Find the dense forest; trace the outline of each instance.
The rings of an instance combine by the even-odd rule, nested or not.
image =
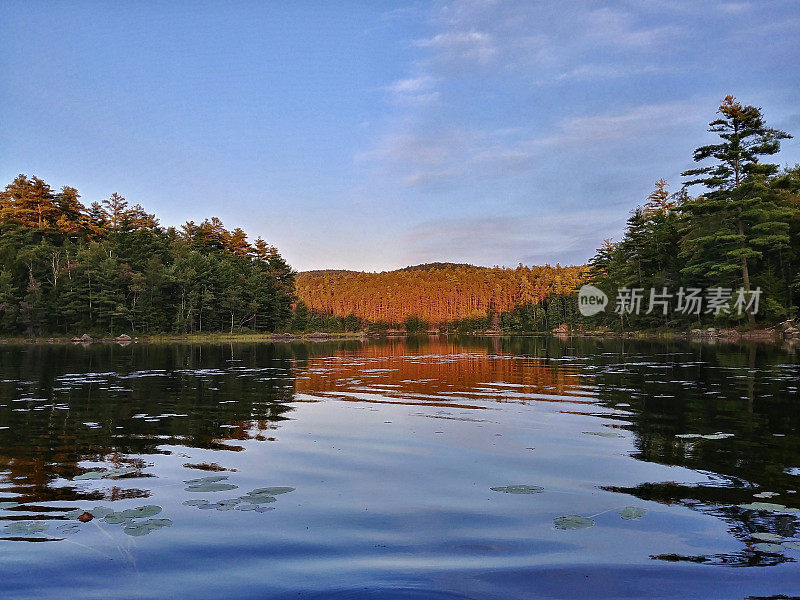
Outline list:
[[[501,314],[513,311],[515,307],[539,305],[548,298],[569,295],[589,274],[585,267],[543,266],[539,267],[487,268],[458,264],[435,263],[378,273],[338,271],[319,271],[301,274],[297,279],[296,288],[300,308],[331,315],[393,327],[402,326],[406,329],[420,330],[445,324],[470,324],[467,328],[484,329],[500,324]]]
[[[689,327],[701,324],[723,326],[771,323],[795,317],[800,296],[800,166],[782,168],[760,160],[779,153],[781,140],[792,137],[787,133],[767,126],[760,108],[743,105],[732,96],[726,96],[708,130],[718,136],[717,142],[697,148],[692,155],[699,167],[683,172],[684,180],[679,190],[670,194],[666,180],[658,180],[652,193],[630,216],[623,238],[617,243],[607,240],[590,262],[592,283],[607,293],[612,303],[607,312],[575,322],[610,325],[618,328]],[[620,290],[641,290],[641,311],[632,310],[629,302],[623,307],[617,301]],[[722,298],[713,305],[688,302],[689,293],[707,300],[709,292]],[[662,297],[667,304],[650,304],[651,293]],[[701,189],[697,197],[689,193],[698,185]],[[741,305],[738,290],[743,290]]]
[[[106,335],[167,332],[272,331],[290,321],[294,289],[294,274],[275,248],[259,238],[251,245],[242,229],[227,230],[219,219],[185,223],[180,229],[160,226],[156,216],[116,195],[85,208],[76,189],[66,186],[56,193],[42,179],[20,175],[0,193],[0,333],[8,335],[41,335],[87,333]]]
[[[800,166],[782,168],[760,160],[778,153],[788,133],[767,126],[760,108],[744,105],[727,95],[708,129],[719,139],[694,151],[697,168],[688,170],[674,193],[665,179],[658,180],[650,196],[632,212],[621,241],[607,240],[586,266],[488,268],[449,263],[433,263],[380,273],[333,270],[310,271],[297,276],[274,248],[260,238],[251,244],[242,229],[227,230],[217,217],[179,227],[161,227],[156,216],[116,195],[84,207],[76,189],[66,186],[57,192],[39,178],[20,175],[0,193],[0,335],[41,335],[304,331],[383,331],[398,328],[411,332],[438,330],[469,332],[491,329],[512,332],[546,331],[565,324],[575,328],[636,328],[753,325],[795,318],[800,297]],[[587,282],[605,291],[611,301],[605,312],[583,317],[578,310],[577,288]],[[701,301],[716,289],[713,305]],[[624,291],[629,303],[619,303]]]

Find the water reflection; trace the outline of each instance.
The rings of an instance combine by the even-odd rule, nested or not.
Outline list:
[[[798,521],[800,478],[799,370],[797,353],[770,346],[697,344],[549,338],[479,339],[426,338],[419,340],[232,345],[37,346],[0,348],[0,535],[5,540],[46,541],[81,538],[81,533],[113,526],[134,537],[161,535],[173,530],[174,508],[162,510],[162,500],[172,500],[199,515],[248,513],[247,518],[292,505],[296,482],[264,480],[262,469],[232,456],[252,452],[253,444],[282,445],[282,427],[306,414],[301,406],[341,404],[382,414],[381,423],[408,429],[360,442],[367,450],[347,447],[346,426],[337,420],[330,433],[318,428],[307,444],[330,444],[324,459],[349,470],[390,450],[400,456],[436,456],[444,443],[477,464],[488,453],[506,453],[510,472],[520,460],[539,460],[508,482],[499,475],[481,489],[503,491],[493,502],[513,502],[501,510],[539,510],[550,527],[572,537],[571,529],[607,529],[624,520],[649,528],[675,527],[678,508],[723,522],[736,544],[713,549],[693,541],[696,551],[650,551],[657,564],[684,563],[735,566],[775,566],[799,557]],[[302,472],[316,475],[322,490],[337,471],[318,464],[318,455],[288,446]],[[596,512],[585,499],[592,493],[562,482],[574,476],[576,482],[594,476],[594,488],[621,500]],[[635,464],[668,467],[679,479],[649,479]],[[423,420],[431,423],[430,433],[444,437],[441,443],[413,438]],[[533,419],[533,414],[550,428],[534,433],[513,418]],[[380,466],[388,479],[406,467],[399,458]],[[667,516],[654,517],[635,501],[665,506]],[[438,481],[416,481],[417,493],[431,493]],[[468,489],[474,484],[454,474],[447,485]],[[552,541],[552,551],[567,551],[563,541]],[[631,469],[631,475],[618,474],[618,463]],[[507,550],[529,557],[532,548]],[[540,500],[549,494],[564,494],[561,500]],[[387,513],[386,519],[400,519],[400,513]],[[542,504],[513,504],[526,499]]]

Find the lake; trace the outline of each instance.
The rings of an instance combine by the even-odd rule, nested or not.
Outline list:
[[[800,595],[800,367],[797,351],[770,345],[706,344],[542,337],[516,338],[431,338],[417,339],[210,345],[0,346],[0,598],[185,598],[478,599],[535,598],[759,598]]]

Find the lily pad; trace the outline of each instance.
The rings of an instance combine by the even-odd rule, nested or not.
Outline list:
[[[256,511],[261,513],[270,511],[275,510],[275,507],[270,507],[258,505],[255,509]]]
[[[590,518],[577,515],[568,515],[566,516],[557,517],[554,521],[554,525],[556,529],[565,530],[572,530],[588,528],[594,526],[595,524],[594,520]]]
[[[196,506],[198,507],[203,506],[209,504],[208,500],[202,499],[191,499],[183,502],[182,504],[188,506]]]
[[[9,534],[21,534],[42,532],[48,529],[49,524],[47,522],[39,521],[16,521],[4,527]]]
[[[20,506],[20,503],[12,501],[4,501],[0,502],[0,509],[7,509],[14,508]]]
[[[82,474],[73,477],[73,481],[86,480],[94,480],[103,478],[107,473],[104,471],[89,471]]]
[[[765,542],[779,542],[783,540],[783,536],[771,533],[751,533],[751,538],[759,540]]]
[[[171,519],[161,519],[150,519],[143,521],[130,523],[123,528],[124,533],[131,536],[140,536],[145,535],[155,530],[173,525]]]
[[[146,505],[144,506],[123,510],[121,514],[123,518],[132,519],[150,517],[160,513],[163,509],[159,506],[153,505]]]
[[[242,496],[240,500],[254,504],[262,504],[276,502],[277,498],[264,494],[247,494],[249,495]]]
[[[99,519],[103,518],[112,513],[115,512],[113,509],[106,507],[101,506],[97,506],[88,511],[95,517]]]
[[[764,492],[757,493],[753,495],[753,497],[758,498],[767,499],[781,495],[779,493],[775,492],[768,491],[764,491]]]
[[[800,542],[795,541],[792,541],[788,542],[783,542],[783,546],[790,549],[796,550],[800,550]]]
[[[276,487],[272,487],[258,488],[253,490],[248,494],[262,494],[272,496],[283,494],[291,492],[296,489],[292,487],[282,486],[278,486]]]
[[[508,485],[510,486],[493,487],[489,488],[493,491],[511,494],[535,494],[543,492],[544,488],[540,486],[530,485]]]
[[[173,521],[168,518],[159,518],[157,519],[149,519],[144,522],[150,525],[148,526],[161,528],[162,527],[170,527],[173,525]]]
[[[771,543],[757,543],[752,545],[754,549],[762,552],[775,553],[780,553],[784,549],[782,545]]]
[[[257,509],[258,505],[251,503],[242,503],[235,506],[236,511],[237,510],[244,511],[253,511]]]
[[[795,513],[799,510],[795,508],[789,508],[781,504],[762,502],[754,502],[752,503],[739,505],[740,507],[748,510],[752,510],[769,512],[790,513]]]
[[[124,523],[131,520],[130,518],[123,515],[122,512],[113,512],[105,516],[103,520],[107,523],[112,524],[119,524]]]
[[[201,483],[190,485],[187,487],[185,491],[192,492],[215,492],[232,490],[238,487],[237,485],[225,483],[207,482],[205,483]]]
[[[713,434],[701,434],[693,433],[681,434],[677,434],[675,437],[682,439],[696,439],[717,440],[726,439],[735,436],[731,433],[717,432]]]
[[[83,509],[77,508],[64,513],[65,514],[63,515],[70,519],[74,519],[76,518],[85,512]]]
[[[735,436],[731,433],[726,433],[718,432],[714,434],[702,435],[703,439],[711,440],[715,440],[726,439]]]
[[[190,485],[198,485],[208,483],[214,483],[228,479],[228,475],[218,475],[216,476],[209,476],[187,480],[184,481],[185,484]]]
[[[647,510],[638,507],[628,506],[618,511],[620,515],[623,519],[629,520],[633,520],[638,519],[647,513]]]
[[[596,436],[608,438],[620,438],[625,437],[620,434],[614,432],[594,431],[584,431],[583,434]]]
[[[120,477],[131,474],[137,473],[139,471],[135,468],[131,467],[121,467],[119,468],[113,469],[109,471],[104,475],[107,477]]]

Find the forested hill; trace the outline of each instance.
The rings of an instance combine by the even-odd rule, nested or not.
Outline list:
[[[386,272],[372,273],[345,271],[321,271],[299,274],[296,283],[297,299],[313,311],[344,317],[351,315],[369,322],[402,323],[409,317],[415,317],[429,324],[440,324],[466,319],[481,319],[492,313],[498,314],[510,311],[519,306],[538,304],[550,296],[561,296],[569,294],[586,279],[588,272],[584,266],[549,266],[506,268],[490,268],[448,263],[433,263]]]
[[[40,178],[20,175],[0,193],[0,334],[53,335],[85,332],[98,334],[235,331],[272,331],[290,322],[294,287],[294,274],[275,248],[259,238],[251,244],[242,229],[227,230],[219,219],[185,223],[180,229],[161,227],[156,216],[114,194],[108,199],[84,207],[75,188],[65,186],[58,193]]]

